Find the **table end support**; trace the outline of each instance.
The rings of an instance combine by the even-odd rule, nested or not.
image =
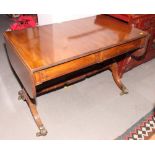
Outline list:
[[[111,70],[113,78],[116,84],[120,89],[121,91],[120,95],[128,94],[129,91],[128,90],[122,82],[118,72],[118,66],[117,62],[115,62],[109,66],[110,71]]]
[[[37,137],[42,136],[46,136],[48,132],[47,131],[44,126],[39,115],[39,113],[38,113],[35,99],[31,99],[28,95],[24,89],[23,89],[19,91],[18,94],[18,96],[19,94],[18,99],[23,99],[21,100],[26,101],[30,110],[36,124],[39,130],[40,131],[36,133],[36,135]]]

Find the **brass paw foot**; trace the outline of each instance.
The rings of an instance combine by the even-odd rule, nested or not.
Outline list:
[[[37,137],[42,136],[46,136],[48,132],[47,131],[44,126],[41,126],[39,129],[40,131],[36,133],[36,135]]]
[[[113,78],[116,84],[122,92],[121,91],[120,95],[128,94],[128,90],[124,85],[121,80],[118,73],[118,66],[117,62],[114,62],[113,64],[109,66],[111,71],[112,71]]]
[[[24,95],[23,89],[22,91],[21,89],[18,93],[18,100],[22,100],[25,101],[26,99]]]
[[[128,89],[124,86],[122,89],[122,92],[120,94],[121,96],[125,94],[128,94],[129,93]]]

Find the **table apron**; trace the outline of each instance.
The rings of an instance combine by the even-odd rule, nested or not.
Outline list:
[[[117,46],[91,54],[80,58],[63,63],[46,69],[40,71],[34,72],[34,79],[36,86],[42,84],[42,83],[59,77],[70,73],[87,67],[95,64],[100,63],[109,59],[114,58],[118,56],[128,52],[134,50],[141,48],[143,48],[145,44],[146,38],[142,38]]]

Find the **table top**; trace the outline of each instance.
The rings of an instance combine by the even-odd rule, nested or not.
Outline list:
[[[9,41],[16,50],[15,50],[26,65],[32,70],[40,70],[38,69],[54,66],[92,53],[106,49],[135,40],[139,38],[146,37],[147,33],[133,27],[128,24],[106,15],[98,15],[96,16],[90,17],[71,21],[67,22],[52,24],[43,26],[39,26],[34,28],[30,28],[18,31],[8,31],[3,34],[7,41]]]

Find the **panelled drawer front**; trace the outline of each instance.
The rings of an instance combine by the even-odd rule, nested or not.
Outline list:
[[[135,49],[142,48],[140,47],[144,46],[145,42],[145,39],[138,39],[140,40],[133,41],[129,43],[121,45],[117,47],[114,47],[109,50],[106,50],[101,53],[101,57],[102,61],[118,56],[130,51],[134,50]]]
[[[111,58],[118,56],[131,50],[136,49],[141,47],[141,45],[144,45],[145,39],[138,39],[138,40],[130,42],[130,43],[125,44],[115,47],[109,49],[96,53],[80,58],[64,63],[41,71],[34,73],[35,81],[36,85],[38,85],[46,81],[62,76],[67,74],[81,69],[92,65],[98,63],[102,62]]]
[[[35,74],[36,84],[38,84],[46,81],[49,80],[59,77],[64,75],[81,69],[89,66],[94,64],[98,61],[99,55],[99,53],[94,53],[96,54],[92,54],[78,59],[73,60],[69,62],[64,63],[50,68],[45,70],[40,71],[36,73]]]

